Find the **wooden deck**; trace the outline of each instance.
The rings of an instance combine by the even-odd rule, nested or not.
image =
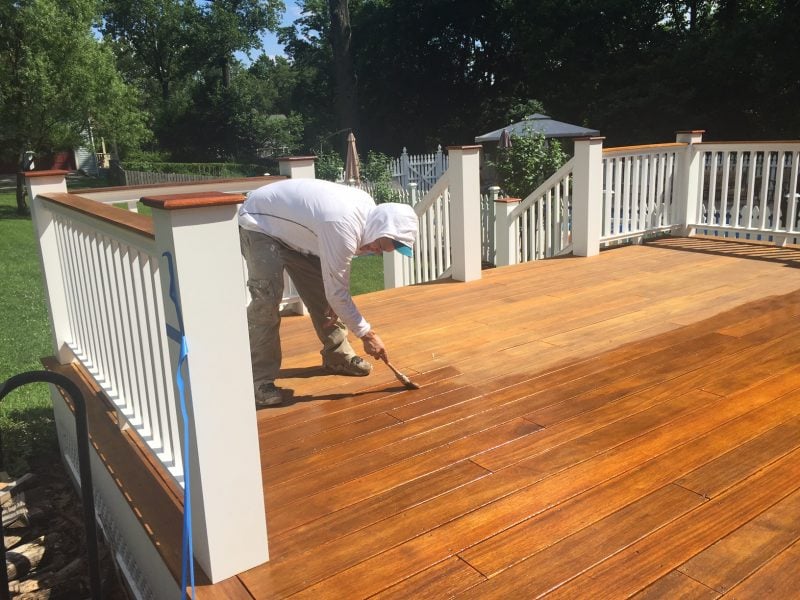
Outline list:
[[[605,251],[595,258],[565,258],[485,271],[481,282],[431,284],[361,296],[356,302],[388,346],[393,363],[423,387],[407,392],[382,364],[367,378],[334,377],[320,372],[318,350],[309,321],[299,316],[283,320],[285,386],[295,391],[290,405],[258,412],[271,561],[222,584],[199,590],[213,596],[236,598],[530,598],[546,595],[555,598],[800,598],[800,349],[800,250],[696,239],[672,239]]]

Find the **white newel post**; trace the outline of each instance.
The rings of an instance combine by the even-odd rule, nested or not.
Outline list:
[[[51,212],[46,209],[42,201],[38,196],[49,193],[67,193],[66,179],[67,171],[53,170],[51,171],[32,171],[24,172],[28,197],[35,233],[38,237],[40,253],[41,267],[44,279],[51,329],[53,333],[54,353],[59,363],[66,364],[72,359],[72,354],[66,344],[70,329],[66,297],[55,226]]]
[[[406,285],[404,265],[410,260],[405,258],[400,254],[396,252],[383,253],[384,285],[384,289],[392,289]],[[418,184],[414,182],[408,183],[408,190],[410,198],[410,206],[415,206],[418,200],[417,193]]]
[[[519,205],[520,199],[507,197],[498,199],[495,194],[494,202],[495,214],[495,237],[496,255],[495,260],[496,266],[506,266],[517,264],[519,253],[518,241],[519,235],[517,219],[509,219],[510,214]]]
[[[480,185],[479,176],[480,144],[468,146],[452,146],[448,148],[449,156],[449,163],[451,206],[452,278],[458,281],[473,281],[481,278]]]
[[[676,131],[676,142],[688,144],[684,150],[679,164],[680,170],[676,187],[678,208],[677,216],[678,222],[681,226],[681,235],[690,236],[694,233],[693,225],[697,223],[699,218],[700,180],[702,166],[702,154],[693,145],[702,142],[704,130]]]
[[[237,218],[237,204],[245,197],[209,192],[142,198],[142,202],[152,208],[156,244],[160,260],[160,272],[167,324],[178,329],[180,325],[174,305],[170,298],[170,275],[165,251],[171,255],[176,289],[182,313],[188,356],[184,370],[190,426],[190,464],[194,549],[195,557],[213,583],[268,561],[267,534],[245,303],[241,291],[244,287]],[[169,345],[171,364],[177,365],[180,347],[171,340]]]
[[[404,286],[404,278],[403,261],[406,260],[399,252],[389,252],[383,254],[384,284],[386,290]]]
[[[604,137],[584,137],[574,139],[575,167],[573,171],[573,213],[572,217],[573,239],[573,255],[578,256],[594,256],[599,254],[599,244],[602,226],[602,152]]]
[[[316,156],[299,156],[297,157],[282,157],[278,159],[279,163],[279,174],[291,178],[306,178],[315,179],[315,166]]]
[[[418,196],[418,184],[415,182],[411,182],[407,185],[410,197],[410,202],[412,207],[416,205],[419,199]]]

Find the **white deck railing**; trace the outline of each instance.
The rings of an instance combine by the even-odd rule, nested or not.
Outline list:
[[[679,153],[685,150],[686,144],[675,143],[625,148],[610,148],[603,151],[603,217],[601,235],[601,242],[624,240],[647,233],[668,229],[677,221],[675,198],[673,194]]]
[[[413,263],[413,268],[409,274],[410,282],[419,283],[434,280],[446,275],[451,267],[450,203],[449,177],[446,172],[414,207],[419,220],[419,227],[416,239],[414,257],[412,261],[403,261],[407,263]]]
[[[672,232],[684,235],[701,234],[782,244],[800,244],[800,142],[745,142],[703,143],[701,131],[679,132],[675,143],[602,149],[602,138],[575,140],[576,156],[521,203],[513,199],[498,200],[496,223],[496,264],[503,265],[549,257],[571,249],[575,255],[588,256],[598,253],[600,247],[625,242],[639,242],[645,237]]]
[[[153,238],[76,212],[68,206],[44,201],[41,207],[51,212],[64,290],[65,307],[68,317],[63,341],[117,408],[120,423],[131,427],[180,486],[184,485],[178,419],[179,414],[172,383],[160,278],[160,267]]]
[[[464,146],[449,148],[450,165],[447,171],[417,203],[415,194],[411,194],[411,201],[419,220],[419,228],[414,247],[414,258],[404,257],[396,252],[384,254],[384,286],[390,288],[415,284],[452,276],[455,280],[466,281],[480,277],[481,257],[481,241],[481,203],[478,174],[479,146]]]
[[[494,263],[495,251],[494,237],[495,233],[495,209],[494,205],[500,194],[500,187],[493,186],[488,189],[488,193],[480,194],[480,224],[481,246],[481,260],[490,263]],[[405,189],[393,190],[393,197],[392,202],[404,203],[414,207],[421,200],[417,184],[411,181]],[[363,181],[353,185],[374,196],[376,188],[368,182]],[[411,281],[410,275],[407,281]]]
[[[178,187],[104,190],[84,194],[102,196],[101,201],[66,193],[65,172],[27,173],[29,195],[40,249],[56,358],[61,365],[78,361],[117,410],[120,429],[139,437],[155,463],[180,486],[185,480],[183,445],[188,442],[193,512],[194,556],[212,581],[219,581],[268,560],[258,438],[253,395],[245,305],[245,282],[239,245],[237,206],[243,195],[192,190],[192,184]],[[158,552],[146,537],[136,534],[136,519],[124,499],[126,481],[102,498],[119,529],[131,531],[127,538],[140,540],[131,550],[139,565],[151,564]],[[182,371],[186,387],[189,430],[183,429],[175,379],[181,351],[180,337],[169,333],[183,332],[189,348],[188,361]],[[142,195],[152,208],[152,218],[106,205],[138,201]],[[70,423],[56,419],[63,452],[70,453]],[[52,394],[57,415],[70,412],[58,394]],[[99,456],[93,458],[92,470],[105,469]],[[256,177],[248,183],[251,189],[269,181]],[[173,288],[181,311],[169,294]]]
[[[699,232],[727,237],[797,244],[800,233],[800,215],[798,211],[798,164],[800,160],[800,142],[716,143],[697,143],[694,160],[699,161],[700,183],[698,187],[697,211],[694,222]]]
[[[192,194],[212,191],[234,193],[247,193],[273,179],[268,177],[236,178],[212,180],[203,180],[180,184],[170,183],[123,187],[80,190],[78,192],[81,196],[105,204],[123,207],[132,212],[139,212],[139,197],[155,190],[159,195],[187,193],[190,189]],[[297,290],[288,274],[284,273],[284,288],[281,309],[298,314],[305,314],[305,308]],[[247,268],[243,258],[243,269]],[[308,176],[310,172],[306,172],[304,176]]]
[[[514,198],[497,199],[495,219],[496,228],[495,237],[497,246],[496,257],[496,265],[501,266],[560,255],[571,243],[570,219],[572,208],[572,181],[575,159],[571,159],[522,201]]]

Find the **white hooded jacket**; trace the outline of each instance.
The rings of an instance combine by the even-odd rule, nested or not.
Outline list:
[[[241,227],[271,236],[302,253],[315,255],[320,258],[324,288],[328,304],[354,334],[362,338],[371,328],[355,306],[350,293],[350,274],[351,260],[359,248],[381,237],[389,237],[412,248],[417,232],[417,218],[413,208],[407,205],[392,203],[376,205],[370,195],[356,188],[316,179],[289,179],[269,184],[251,192],[239,209],[239,223]]]

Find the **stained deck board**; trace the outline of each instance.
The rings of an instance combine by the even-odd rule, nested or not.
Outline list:
[[[518,568],[511,568],[500,575],[476,586],[461,596],[465,598],[507,598],[527,594],[533,597],[546,593],[579,572],[586,570],[604,559],[650,534],[703,503],[703,497],[673,485],[667,485],[629,504],[617,511],[542,550],[534,558],[519,564]]]
[[[360,296],[355,301],[387,344],[394,364],[424,386],[419,391],[405,391],[386,367],[378,363],[367,379],[324,375],[313,330],[306,316],[283,319],[284,366],[279,384],[294,390],[293,402],[257,413],[271,560],[217,586],[202,585],[198,597],[284,598],[293,595],[317,598],[493,597],[530,597],[544,591],[555,597],[782,597],[800,585],[794,566],[800,555],[800,527],[795,516],[799,502],[800,408],[800,250],[710,240],[665,238],[649,244],[613,249],[592,258],[564,258],[484,271],[481,282],[435,283]],[[752,552],[745,541],[755,537],[763,542]]]
[[[532,477],[523,463],[481,479],[472,486],[467,486],[448,497],[440,497],[430,503],[429,511],[418,510],[414,516],[414,526],[422,528],[424,522],[434,525],[433,515],[439,511],[439,524],[424,535],[417,535],[405,542],[329,578],[315,587],[314,591],[324,597],[327,589],[331,593],[350,578],[360,579],[360,574],[373,573],[382,575],[381,581],[385,584],[393,583],[397,578],[410,576],[450,555],[500,531],[505,527],[533,516],[624,471],[627,457],[649,452],[656,453],[667,445],[670,436],[664,434],[656,443],[633,440],[625,448],[603,454],[597,460],[584,462],[549,476],[540,473]],[[464,512],[457,518],[441,519],[442,511],[453,511],[454,506]],[[408,536],[408,514],[401,519],[407,526],[402,533]],[[381,533],[389,530],[389,522],[384,522]],[[694,423],[696,419],[686,420]]]
[[[677,569],[683,573],[719,592],[726,592],[800,539],[800,529],[793,526],[800,521],[800,492],[794,492],[730,534],[690,559]]]
[[[758,600],[766,598],[792,598],[800,587],[800,570],[796,569],[800,561],[800,542],[793,545],[773,559],[743,582],[730,590],[731,597],[746,600]]]
[[[481,448],[495,446],[520,437],[532,434],[539,430],[538,425],[519,419],[481,431],[474,435],[423,454],[397,461],[383,468],[323,489],[315,493],[297,493],[295,488],[287,501],[284,495],[276,502],[275,521],[280,531],[287,526],[286,521],[298,525],[397,487],[415,479],[435,472],[457,462],[468,460]],[[308,488],[303,486],[303,492]]]
[[[737,445],[747,441],[798,413],[794,405],[796,398],[774,403],[747,413],[626,471],[617,474],[595,486],[566,500],[553,511],[546,511],[507,529],[461,552],[460,556],[484,574],[493,575],[533,555],[566,536],[623,507],[636,499],[672,482],[682,474],[707,464]],[[730,477],[727,487],[740,480]]]
[[[712,600],[720,597],[719,593],[676,571],[673,571],[630,598],[634,600],[662,600],[666,598],[675,599]]]
[[[312,544],[318,545],[338,538],[378,522],[487,475],[489,472],[470,461],[461,461],[452,465],[408,482],[402,485],[349,506],[344,510],[331,512],[324,516],[292,529],[284,534],[279,532],[270,538],[270,550],[278,556],[288,556],[290,552],[303,552]]]
[[[671,568],[697,554],[718,540],[746,524],[774,504],[782,500],[800,487],[800,450],[769,465],[763,470],[716,498],[710,500],[695,510],[665,526],[653,534],[608,558],[599,565],[558,587],[552,594],[552,598],[575,598],[578,593],[595,598],[614,598],[623,597],[638,590],[667,573]]]
[[[481,582],[485,579],[481,574],[457,557],[451,557],[418,574],[403,581],[373,596],[377,600],[407,600],[411,598],[449,598],[460,592],[468,589]]]

